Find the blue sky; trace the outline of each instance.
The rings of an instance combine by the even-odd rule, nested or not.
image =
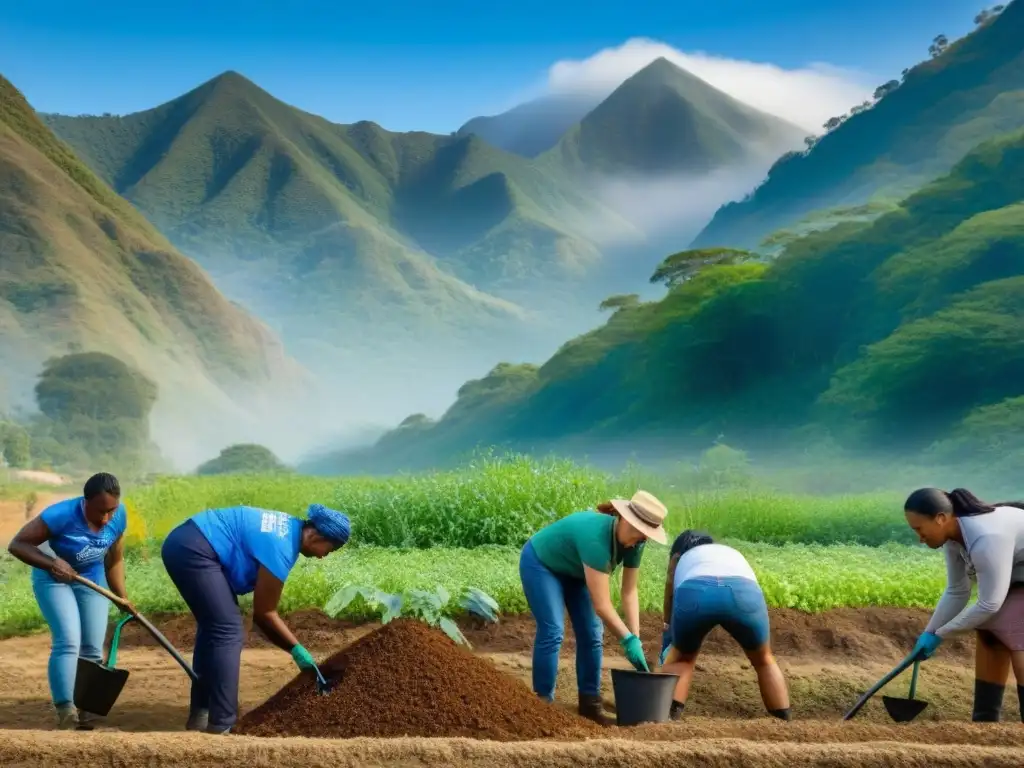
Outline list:
[[[898,77],[901,69],[925,57],[929,41],[940,32],[952,38],[970,30],[975,12],[992,4],[965,0],[846,0],[832,3],[807,0],[676,0],[613,2],[602,0],[517,0],[503,5],[476,1],[304,2],[162,2],[13,0],[0,9],[0,72],[22,90],[36,109],[70,114],[135,111],[164,103],[227,69],[238,70],[284,101],[341,123],[370,118],[392,130],[452,131],[472,116],[500,111],[543,84],[549,66],[562,59],[582,59],[634,37],[648,37],[683,50],[798,68],[817,61],[857,71],[871,84]]]

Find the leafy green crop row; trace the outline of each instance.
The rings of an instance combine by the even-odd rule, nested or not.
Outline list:
[[[842,606],[857,607],[869,606],[932,607],[944,587],[945,577],[941,555],[921,547],[890,544],[875,548],[855,545],[773,545],[730,541],[752,561],[770,605],[816,611]],[[478,588],[495,598],[504,614],[527,611],[518,576],[518,550],[510,547],[482,547],[471,549],[398,550],[373,547],[352,548],[320,561],[301,558],[287,582],[282,602],[282,611],[323,607],[338,589],[347,585],[371,585],[388,592],[443,587],[454,595],[467,587]],[[4,555],[0,560],[0,581],[7,580],[0,593],[0,635],[10,635],[44,626],[30,588],[29,568]],[[138,551],[130,555],[127,580],[131,597],[142,612],[182,612],[186,609],[168,577],[157,552],[147,556]],[[643,559],[640,602],[645,611],[660,611],[668,549],[652,547]],[[341,615],[362,619],[360,601],[355,602]]]
[[[669,508],[668,529],[674,534],[688,527],[704,529],[717,536],[764,543],[854,543],[874,545],[890,542],[912,544],[915,540],[901,512],[902,497],[886,495],[839,497],[794,496],[728,486],[697,486],[692,478],[642,475],[631,471],[614,477],[564,460],[545,460],[513,457],[496,460],[481,460],[460,471],[382,478],[329,478],[277,475],[160,478],[150,485],[125,489],[131,515],[130,539],[161,538],[178,522],[206,508],[244,504],[267,507],[302,516],[311,502],[321,502],[349,512],[353,520],[353,544],[404,548],[504,546],[520,546],[535,531],[552,520],[617,495],[629,497],[639,486],[660,496]]]

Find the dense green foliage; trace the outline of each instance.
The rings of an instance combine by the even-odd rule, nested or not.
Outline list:
[[[46,360],[35,387],[38,412],[21,422],[0,423],[0,448],[11,467],[45,467],[88,471],[96,466],[117,467],[119,471],[134,473],[159,464],[159,452],[150,439],[149,419],[158,394],[157,385],[138,370],[105,352],[74,353]]]
[[[730,538],[777,544],[799,543],[830,544],[838,542],[877,545],[892,542],[911,544],[916,540],[899,513],[902,497],[891,492],[825,497],[778,492],[751,473],[742,454],[722,445],[707,451],[699,464],[652,474],[631,467],[614,475],[554,457],[543,461],[518,456],[477,458],[472,464],[451,471],[377,478],[324,478],[287,474],[163,477],[124,492],[152,538],[162,538],[175,524],[204,509],[244,504],[274,508],[302,517],[310,503],[322,503],[344,510],[352,516],[355,544],[403,548],[521,546],[532,532],[549,521],[613,497],[628,497],[640,486],[658,495],[671,508],[667,528],[674,533],[691,526]]]
[[[887,606],[932,608],[945,586],[945,570],[940,554],[918,547],[891,545],[875,548],[852,545],[804,545],[778,546],[729,541],[748,557],[764,588],[769,605],[819,611],[837,607]],[[472,586],[495,598],[502,613],[524,613],[527,609],[518,574],[519,549],[504,547],[465,549],[400,550],[361,546],[318,561],[301,558],[287,581],[281,604],[282,612],[321,607],[345,584],[371,584],[386,592],[399,593],[415,589],[432,590],[440,586],[455,595]],[[136,606],[145,613],[183,612],[187,610],[158,557],[130,554],[127,571],[127,588]],[[0,556],[0,579],[8,578],[0,599],[0,637],[45,627],[31,590],[28,568],[5,555]],[[667,555],[666,548],[650,548],[641,567],[640,600],[643,611],[661,611]],[[357,600],[339,615],[348,618],[379,619],[379,613]],[[613,579],[613,596],[617,600],[618,584]],[[241,601],[247,609],[252,598]]]
[[[856,109],[826,125],[827,131],[806,153],[796,153],[776,165],[761,186],[742,201],[724,205],[690,247],[730,246],[751,247],[775,230],[789,226],[814,209],[863,203],[882,189],[904,194],[951,167],[973,146],[986,139],[1020,128],[1024,120],[1024,47],[1020,30],[1024,28],[1024,1],[1014,0],[998,15],[961,40],[937,48],[931,58],[905,71],[902,79],[879,91],[879,100],[865,109]]]
[[[346,618],[377,618],[379,609],[372,600],[353,599],[361,587],[393,606],[395,595],[436,603],[428,594],[461,596],[471,587],[494,597],[503,613],[526,611],[517,568],[519,549],[529,535],[551,520],[609,498],[630,495],[639,487],[653,491],[669,506],[668,530],[674,533],[689,527],[701,529],[735,545],[751,559],[771,604],[815,611],[843,605],[931,606],[945,583],[941,555],[918,546],[901,513],[902,493],[820,497],[774,493],[753,475],[744,455],[721,444],[705,453],[700,463],[653,475],[631,467],[612,475],[559,459],[540,461],[520,456],[482,457],[454,472],[381,478],[314,478],[285,474],[164,477],[142,486],[124,486],[128,512],[128,589],[136,605],[146,612],[182,612],[185,608],[159,560],[159,541],[178,523],[202,509],[243,504],[281,510],[302,517],[310,502],[322,502],[347,511],[353,520],[353,539],[341,554],[320,561],[301,558],[285,586],[282,610],[328,607]],[[0,557],[0,636],[43,626],[31,589],[28,568],[4,555]],[[641,599],[643,610],[660,610],[667,548],[649,547],[642,564]]]
[[[568,342],[539,369],[523,369],[512,387],[506,367],[466,386],[442,420],[385,436],[376,448],[349,457],[350,467],[427,467],[479,445],[496,444],[527,450],[574,436],[592,441],[671,431],[700,446],[723,432],[730,442],[766,452],[830,435],[849,448],[892,451],[922,451],[948,434],[981,427],[978,418],[964,421],[974,411],[1021,395],[1024,325],[1024,131],[983,143],[962,159],[949,174],[930,183],[884,214],[862,223],[846,223],[796,239],[772,262],[709,263],[694,270],[693,260],[713,262],[703,250],[669,256],[655,278],[683,277],[660,302],[622,304],[602,328]]]
[[[205,462],[197,468],[196,473],[200,475],[251,474],[277,472],[287,469],[272,452],[264,446],[256,444],[236,444],[223,449],[218,456]]]
[[[31,436],[24,426],[12,421],[0,421],[0,460],[0,466],[6,465],[13,468],[21,468],[28,467],[31,461]]]

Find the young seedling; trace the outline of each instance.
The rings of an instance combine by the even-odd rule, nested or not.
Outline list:
[[[439,585],[433,591],[421,590],[408,590],[395,594],[385,592],[372,585],[345,585],[335,592],[324,606],[325,614],[336,619],[358,598],[362,598],[368,609],[381,615],[381,624],[386,624],[399,617],[415,619],[442,630],[456,643],[472,647],[452,617],[454,605],[451,594]],[[466,588],[459,595],[456,605],[463,610],[478,616],[491,623],[498,622],[498,605],[494,599],[484,592],[475,588]]]

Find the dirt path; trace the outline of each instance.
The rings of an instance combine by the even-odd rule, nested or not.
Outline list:
[[[26,514],[26,499],[0,499],[0,546],[5,548],[13,537],[29,518]],[[39,492],[30,516],[34,517],[49,505],[73,496],[69,493],[59,493]]]

